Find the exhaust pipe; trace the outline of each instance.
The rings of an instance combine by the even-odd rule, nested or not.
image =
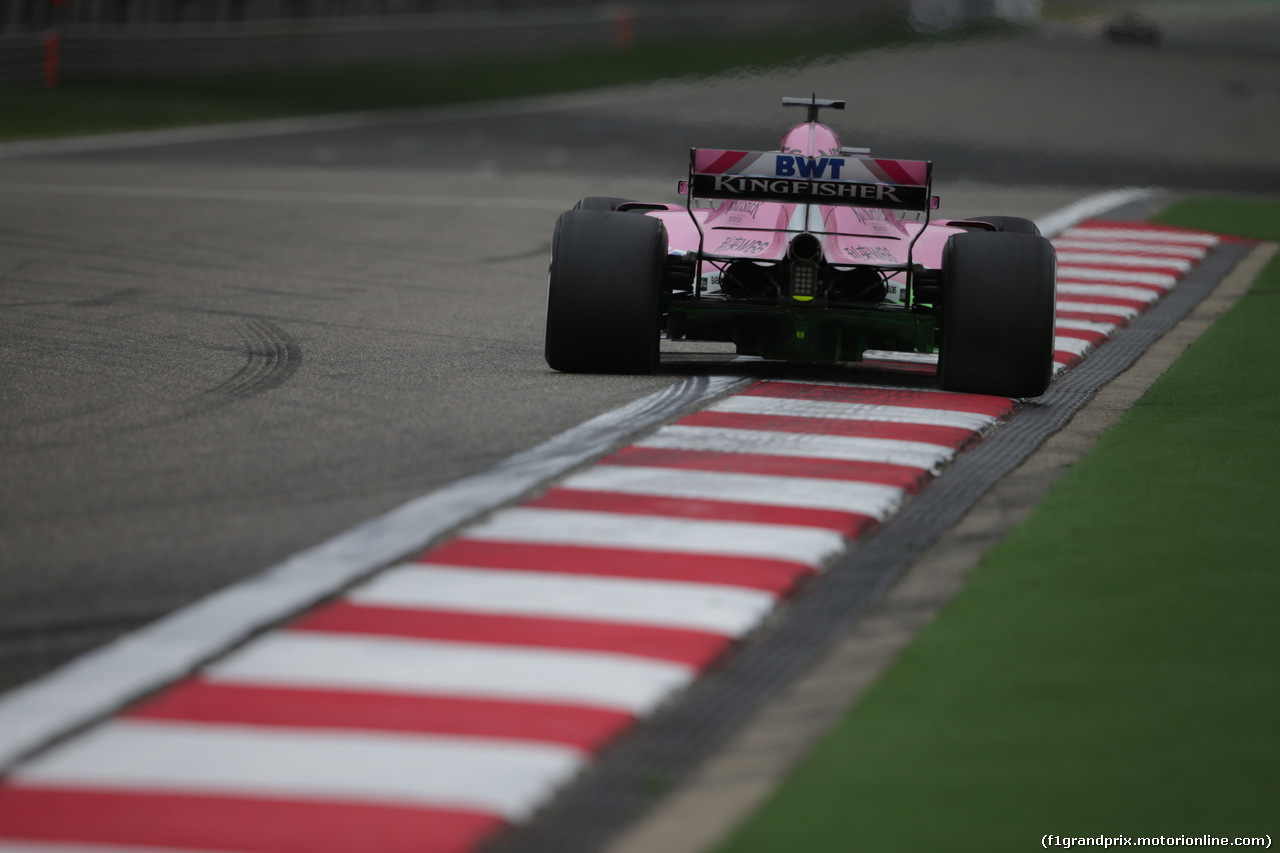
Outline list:
[[[809,264],[816,263],[822,256],[822,248],[821,241],[814,235],[806,232],[798,235],[791,241],[788,254],[793,261]]]

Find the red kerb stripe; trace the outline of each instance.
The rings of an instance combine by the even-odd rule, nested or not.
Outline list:
[[[610,652],[669,660],[701,668],[711,663],[725,648],[729,641],[724,635],[692,630],[583,620],[504,615],[459,611],[399,608],[339,602],[311,612],[289,627],[295,630],[376,635],[488,644],[513,645]]]
[[[918,442],[957,448],[965,446],[978,437],[978,433],[968,428],[940,425],[879,421],[710,411],[701,411],[677,420],[678,425],[849,437],[872,438]]]
[[[554,742],[594,752],[632,725],[635,719],[629,714],[604,709],[562,704],[496,700],[443,695],[419,695],[224,684],[195,678],[182,682],[123,715],[134,718],[298,728],[350,729],[501,738]]]
[[[1059,241],[1055,239],[1055,248],[1062,252],[1096,253],[1122,255],[1150,260],[1157,263],[1169,261],[1186,261],[1194,265],[1202,260],[1210,248],[1199,244],[1169,243],[1164,241],[1143,243],[1141,238],[1111,238],[1086,236],[1077,239],[1095,244],[1089,247],[1060,246]],[[1107,245],[1110,242],[1142,245],[1142,248],[1119,248]],[[1065,242],[1078,238],[1064,237]]]
[[[1058,299],[1075,303],[1084,303],[1100,305],[1113,305],[1130,307],[1145,311],[1151,303],[1144,300],[1104,295],[1069,293],[1071,294],[1058,293]]]
[[[1065,327],[1059,327],[1055,329],[1056,336],[1074,338],[1088,341],[1096,346],[1108,339],[1109,335],[1100,331]]]
[[[599,464],[668,468],[865,482],[890,485],[913,493],[932,477],[927,470],[911,466],[886,463],[756,454],[641,447],[631,445],[604,459]]]
[[[274,799],[207,795],[186,795],[158,791],[123,793],[93,790],[8,786],[0,790],[0,838],[57,841],[68,843],[129,845],[266,853],[463,853],[474,849],[506,826],[498,816],[459,810],[376,805],[338,801]]]
[[[1105,280],[1089,278],[1077,278],[1068,273],[1059,273],[1058,284],[1070,284],[1137,288],[1155,292],[1161,294],[1168,292],[1169,286],[1116,279],[1109,279]]]
[[[857,386],[841,386],[762,381],[744,391],[741,395],[819,401],[926,408],[947,411],[962,411],[999,417],[1005,417],[1013,412],[1013,402],[1007,398],[983,395]]]
[[[548,571],[603,576],[680,580],[741,586],[786,595],[799,581],[816,574],[813,568],[802,563],[771,559],[575,546],[477,540],[457,538],[420,556],[419,561],[448,565],[485,567],[532,571]]]
[[[696,499],[577,490],[561,488],[552,490],[525,505],[545,508],[600,511],[626,514],[651,515],[712,520],[794,525],[834,530],[847,537],[857,537],[876,521],[869,516],[851,512]]]
[[[1056,314],[1057,318],[1116,324],[1118,328],[1127,325],[1130,318],[1122,314],[1100,312],[1066,311],[1059,309]]]
[[[1119,273],[1132,272],[1163,275],[1180,276],[1182,271],[1168,264],[1164,265],[1155,264],[1151,266],[1139,266],[1110,264],[1104,261],[1100,262],[1082,261],[1063,261],[1059,268],[1059,278],[1069,277],[1069,270],[1080,269]]]
[[[1212,233],[1179,227],[1143,221],[1120,221],[1097,218],[1082,222],[1067,231],[1065,237],[1077,228],[1105,228],[1119,230],[1156,232],[1173,235],[1178,234],[1193,236],[1202,236]]]
[[[1083,360],[1083,356],[1070,351],[1060,350],[1055,350],[1053,356],[1054,362],[1071,367],[1077,364]]]

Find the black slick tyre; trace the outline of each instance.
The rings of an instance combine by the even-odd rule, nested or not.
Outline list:
[[[946,390],[1011,397],[1036,397],[1046,390],[1052,377],[1056,298],[1056,257],[1050,241],[1037,235],[993,232],[970,232],[951,236],[944,250],[940,356],[939,367],[940,384]]]
[[[999,232],[1010,233],[1029,234],[1039,236],[1040,232],[1034,221],[1023,218],[1007,216],[977,216],[969,217],[969,221],[980,221],[994,225]]]
[[[598,210],[574,210],[563,213],[556,224],[552,246],[545,344],[546,363],[557,371],[584,373],[642,374],[654,372],[658,363],[660,323],[660,295],[667,249],[667,233],[661,221],[647,216]]]

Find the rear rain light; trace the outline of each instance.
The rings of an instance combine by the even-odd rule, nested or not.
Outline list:
[[[818,282],[817,268],[811,264],[797,263],[792,266],[790,288],[792,300],[806,302],[811,301],[817,296]]]

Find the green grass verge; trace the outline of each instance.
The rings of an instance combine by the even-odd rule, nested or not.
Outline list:
[[[423,65],[383,65],[302,73],[245,75],[219,78],[94,82],[66,82],[53,89],[0,89],[0,139],[47,137],[375,109],[414,108],[650,82],[660,79],[784,68],[837,57],[857,51],[923,40],[903,27],[884,26],[851,36],[846,32],[717,41],[640,43],[628,51],[588,51],[565,56],[533,57]],[[1000,28],[990,27],[951,35],[964,38],[980,32],[1001,32]]]
[[[1273,340],[1280,323],[1280,262],[1271,264],[1240,303],[1194,344],[1078,465],[1072,468],[1025,523],[983,560],[964,590],[752,818],[717,853],[849,851],[1031,850],[1043,836],[1251,836],[1277,832],[1280,798],[1280,505],[1275,488],[1280,479],[1280,375]],[[1280,241],[1280,203],[1211,200],[1177,203],[1160,217],[1165,222]]]

